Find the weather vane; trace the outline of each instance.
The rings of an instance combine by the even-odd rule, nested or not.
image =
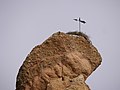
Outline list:
[[[74,20],[79,22],[79,32],[81,32],[81,23],[85,24],[86,22],[81,20],[79,16],[79,19],[74,19]]]

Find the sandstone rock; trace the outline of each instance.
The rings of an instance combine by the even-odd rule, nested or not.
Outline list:
[[[101,63],[101,57],[98,51],[97,50],[88,39],[87,37],[87,40],[84,36],[80,35],[75,35],[67,34],[60,32],[54,34],[45,41],[42,44],[35,47],[26,58],[26,59],[21,67],[17,76],[16,85],[16,90],[90,90],[88,86],[89,85],[86,85],[85,81],[88,77]]]

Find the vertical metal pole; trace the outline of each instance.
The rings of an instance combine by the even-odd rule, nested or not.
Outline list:
[[[80,20],[79,23],[79,33],[81,31],[80,28],[81,28],[80,25]]]
[[[79,32],[81,32],[81,25],[80,20],[81,22],[80,18],[80,16],[78,22],[79,20]]]

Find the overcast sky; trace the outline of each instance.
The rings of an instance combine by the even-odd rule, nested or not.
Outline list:
[[[70,31],[74,31],[78,30],[78,23],[72,20],[75,18],[78,18],[79,16],[88,23],[84,24],[86,25],[82,25],[82,31],[90,36],[90,38],[101,54],[102,58],[103,58],[102,65],[87,79],[86,83],[90,86],[91,90],[120,90],[120,54],[120,0],[0,0],[0,90],[13,90],[15,89],[16,77],[19,69],[28,54],[32,49],[32,48],[41,43],[54,33],[58,31],[66,32]]]

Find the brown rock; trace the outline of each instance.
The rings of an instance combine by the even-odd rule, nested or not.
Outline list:
[[[88,86],[86,85],[85,81],[90,74],[101,64],[101,57],[97,50],[92,44],[88,38],[86,40],[86,36],[82,35],[73,35],[59,32],[54,34],[53,35],[40,45],[36,46],[29,54],[21,67],[17,76],[16,85],[16,90],[90,90]]]

